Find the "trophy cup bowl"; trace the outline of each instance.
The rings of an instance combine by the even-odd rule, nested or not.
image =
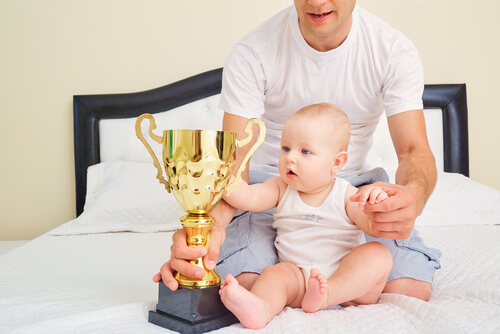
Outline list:
[[[191,247],[206,246],[208,233],[216,220],[208,214],[223,196],[225,191],[229,195],[233,188],[237,186],[241,180],[241,176],[251,155],[263,141],[265,136],[265,127],[263,122],[257,119],[249,119],[245,131],[249,136],[242,140],[237,140],[235,132],[211,130],[163,130],[163,136],[158,136],[152,132],[156,127],[155,118],[149,114],[143,114],[137,118],[135,127],[137,135],[150,154],[157,171],[157,178],[165,187],[168,192],[172,192],[179,203],[188,214],[180,218],[181,224],[187,235],[187,244]],[[204,278],[195,278],[176,273],[175,277],[181,288],[196,290],[219,286],[221,280],[220,276],[213,270],[206,270],[201,258],[189,262],[205,270]],[[252,124],[257,124],[259,128],[259,136],[242,161],[233,183],[228,186],[236,160],[236,149],[250,143],[253,137]],[[148,132],[151,139],[161,145],[163,169],[156,155],[142,133],[141,123],[144,119],[148,119],[150,123]],[[159,300],[158,309],[161,305],[168,306],[166,302]],[[183,304],[182,300],[177,299],[176,304]],[[215,329],[220,327],[202,327],[206,329]],[[162,297],[162,286],[160,285],[160,300]],[[183,318],[178,314],[174,314],[174,318]],[[219,298],[217,290],[217,295],[209,298]],[[192,332],[191,330],[185,331],[181,328],[182,332]],[[194,291],[190,294],[203,293]],[[172,329],[179,330],[175,325]]]

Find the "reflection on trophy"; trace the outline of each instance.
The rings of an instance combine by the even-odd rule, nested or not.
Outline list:
[[[208,214],[227,191],[228,196],[232,190],[241,180],[241,176],[251,155],[263,141],[265,136],[265,127],[263,122],[257,119],[249,119],[246,128],[247,138],[238,141],[234,132],[210,130],[164,130],[162,136],[155,135],[153,131],[156,127],[155,120],[151,114],[143,114],[136,119],[136,134],[149,152],[158,171],[156,176],[170,194],[171,191],[187,214],[180,219],[187,236],[187,242],[190,247],[206,246],[208,233],[216,220]],[[202,279],[187,277],[178,273],[175,277],[182,288],[172,293],[161,281],[158,305],[156,311],[150,311],[149,322],[185,333],[197,333],[223,327],[238,321],[221,303],[218,293],[221,277],[214,271],[209,271],[204,267],[202,258],[190,262],[206,271]],[[236,160],[236,148],[244,146],[251,142],[253,136],[252,127],[254,123],[259,125],[259,136],[243,160],[236,174],[235,182],[228,186]],[[151,139],[162,145],[162,160],[166,177],[163,176],[163,170],[156,155],[142,133],[141,122],[147,118],[150,123],[148,132]]]

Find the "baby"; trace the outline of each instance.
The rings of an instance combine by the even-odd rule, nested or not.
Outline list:
[[[350,137],[350,123],[344,111],[330,104],[322,103],[306,107],[294,113],[282,128],[281,149],[278,166],[280,176],[271,178],[262,183],[252,185],[242,182],[225,200],[236,208],[248,211],[262,211],[276,207],[273,226],[278,231],[275,243],[281,263],[265,268],[249,291],[242,287],[232,275],[227,275],[221,286],[220,293],[222,301],[246,328],[261,329],[287,306],[300,307],[306,312],[313,312],[338,304],[343,306],[376,303],[383,289],[392,266],[392,256],[385,246],[377,242],[365,243],[363,231],[372,236],[371,225],[362,208],[367,202],[377,203],[387,198],[387,194],[379,187],[367,186],[358,190],[346,181],[335,176],[347,162],[347,149]],[[350,200],[354,193],[357,203]]]

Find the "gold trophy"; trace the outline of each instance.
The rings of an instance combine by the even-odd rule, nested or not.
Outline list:
[[[210,130],[165,130],[162,137],[152,133],[156,126],[153,115],[143,114],[137,118],[135,127],[137,136],[145,146],[153,159],[157,172],[157,178],[165,187],[168,192],[173,192],[175,197],[187,214],[179,219],[187,235],[187,244],[191,247],[206,246],[208,233],[216,220],[208,214],[222,197],[225,191],[229,195],[233,188],[238,185],[249,158],[265,138],[265,124],[259,119],[249,119],[245,131],[249,135],[244,140],[238,140],[234,132]],[[149,321],[164,327],[186,333],[194,333],[212,330],[238,321],[221,303],[218,293],[221,277],[213,270],[209,271],[204,266],[203,262],[200,258],[190,262],[205,271],[205,276],[201,279],[184,276],[177,272],[175,277],[182,288],[172,293],[161,281],[159,300],[156,311],[150,311]],[[252,127],[253,123],[259,125],[259,135],[257,140],[247,153],[238,170],[234,182],[228,186],[236,160],[236,148],[247,145],[253,138]],[[150,123],[148,132],[151,139],[162,145],[162,160],[166,177],[163,176],[163,170],[156,155],[142,133],[141,122],[147,118]]]

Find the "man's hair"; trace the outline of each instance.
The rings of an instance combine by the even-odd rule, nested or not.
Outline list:
[[[292,115],[292,117],[321,117],[323,121],[328,122],[331,126],[331,134],[336,137],[334,138],[339,144],[342,151],[347,151],[350,139],[351,131],[350,121],[344,111],[335,105],[327,103],[320,103],[307,106],[299,110]]]

